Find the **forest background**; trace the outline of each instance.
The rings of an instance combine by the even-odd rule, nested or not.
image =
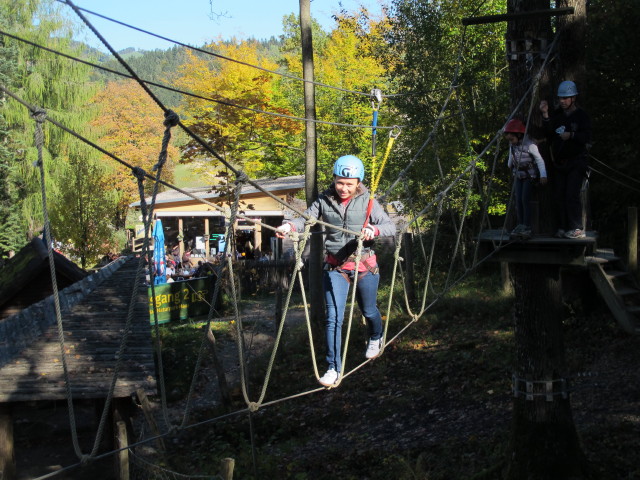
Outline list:
[[[431,147],[421,152],[410,174],[392,196],[410,206],[415,198],[432,199],[449,179],[455,177],[501,128],[510,113],[509,71],[505,48],[506,23],[462,27],[463,17],[505,13],[507,0],[449,0],[429,1],[393,0],[387,4],[382,18],[372,18],[365,9],[337,14],[334,28],[327,32],[314,22],[313,31],[316,82],[316,93],[319,185],[327,186],[331,163],[341,154],[355,154],[371,163],[371,130],[372,106],[368,93],[375,87],[387,95],[379,106],[379,126],[403,125],[382,180],[381,191],[393,182],[429,135],[438,116],[442,117]],[[233,165],[254,178],[304,174],[304,115],[300,31],[297,15],[284,18],[281,36],[267,40],[221,40],[196,50],[177,45],[167,50],[139,51],[133,47],[120,52],[141,78],[171,88],[150,87],[159,99]],[[0,35],[0,82],[30,104],[47,109],[47,115],[133,165],[150,172],[158,158],[163,132],[163,112],[133,80],[47,51],[6,35]],[[616,248],[625,236],[625,207],[636,203],[638,188],[638,86],[640,73],[635,53],[640,40],[633,30],[640,17],[639,2],[611,2],[593,0],[589,3],[587,38],[587,78],[578,101],[592,115],[595,137],[591,152],[600,173],[591,176],[592,227],[600,232],[603,243]],[[51,124],[45,123],[45,167],[53,236],[63,253],[88,268],[108,254],[126,249],[126,229],[132,227],[127,205],[139,199],[137,183],[130,171]],[[0,102],[0,256],[5,259],[43,231],[43,216],[33,121],[25,107],[4,96]],[[20,0],[0,3],[0,29],[5,33],[125,74],[116,60],[75,40],[84,27],[65,12],[66,6],[51,0]],[[225,177],[225,169],[185,135],[174,135],[164,179],[179,186],[213,185]],[[504,215],[511,190],[504,150],[489,209],[494,216]],[[456,72],[456,90],[446,111],[441,111]],[[446,208],[459,212],[464,206],[455,193]],[[490,167],[479,164],[480,183],[489,177]],[[388,131],[380,129],[378,150],[383,152]],[[554,85],[564,79],[552,78]]]

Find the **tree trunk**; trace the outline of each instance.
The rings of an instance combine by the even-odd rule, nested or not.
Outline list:
[[[584,107],[587,89],[586,82],[586,44],[587,0],[558,0],[558,7],[574,7],[574,14],[559,18],[558,21],[558,27],[562,29],[559,50],[560,53],[557,71],[557,82],[565,80],[573,80],[578,86],[580,104]]]
[[[318,197],[317,179],[316,136],[316,120],[315,97],[314,74],[313,47],[310,8],[310,0],[299,0],[300,14],[301,38],[304,87],[305,117],[306,118],[305,151],[306,164],[305,171],[305,194],[308,207]],[[317,233],[311,237],[310,246],[310,254],[308,263],[309,275],[309,285],[311,309],[310,313],[313,324],[317,326],[323,324],[324,312],[324,300],[322,292],[322,266],[323,240],[320,226],[315,226],[312,231]]]
[[[509,463],[506,480],[587,479],[587,463],[579,443],[573,420],[568,392],[565,353],[562,330],[562,297],[559,267],[554,265],[510,264],[515,294],[515,328],[516,362],[513,383],[514,391],[511,439],[508,453]]]
[[[532,81],[537,74],[544,60],[542,53],[546,48],[551,29],[549,17],[524,17],[507,22],[507,47],[509,62],[511,94],[511,108],[513,109],[528,90]],[[545,10],[550,8],[550,0],[509,0],[507,8],[509,13],[515,13],[538,10]],[[515,116],[527,122],[529,111],[531,103],[531,95],[524,101]],[[532,91],[533,96],[537,95],[537,91]]]

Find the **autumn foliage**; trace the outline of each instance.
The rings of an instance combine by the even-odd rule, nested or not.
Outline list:
[[[94,102],[100,105],[100,114],[91,122],[101,135],[101,145],[115,155],[133,166],[140,167],[151,174],[153,166],[157,163],[165,128],[163,124],[164,113],[137,83],[131,80],[118,82],[109,82],[104,89],[94,98]],[[108,159],[108,163],[113,166],[113,188],[118,192],[118,220],[123,224],[129,203],[139,200],[139,195],[137,181],[129,168]],[[178,158],[178,149],[173,145],[168,146],[168,160],[163,170],[162,179],[169,181],[172,177],[172,165]],[[152,182],[147,182],[147,194]]]

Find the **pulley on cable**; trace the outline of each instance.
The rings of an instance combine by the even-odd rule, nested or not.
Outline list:
[[[377,168],[376,149],[377,128],[379,107],[383,97],[380,89],[375,88],[371,90],[371,103],[373,112],[372,119],[372,152],[371,175],[372,181],[370,189],[370,194],[364,226],[368,226],[369,218],[373,205],[373,200],[381,179],[382,174],[394,142],[401,132],[400,126],[395,126],[390,130],[389,138],[383,159],[379,168]]]

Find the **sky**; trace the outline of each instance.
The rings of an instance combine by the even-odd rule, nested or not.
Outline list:
[[[282,32],[282,17],[291,13],[299,14],[299,0],[293,0],[91,0],[74,0],[74,5],[189,45],[200,46],[211,40],[236,38],[241,39],[251,38],[268,39],[272,36],[278,37]],[[117,51],[130,47],[144,50],[172,48],[172,43],[131,29],[83,12],[94,26]],[[335,26],[331,16],[344,8],[350,11],[356,10],[359,5],[364,5],[375,15],[381,12],[379,0],[311,0],[311,14],[326,30]],[[86,36],[80,38],[95,47],[105,49],[90,31]]]

